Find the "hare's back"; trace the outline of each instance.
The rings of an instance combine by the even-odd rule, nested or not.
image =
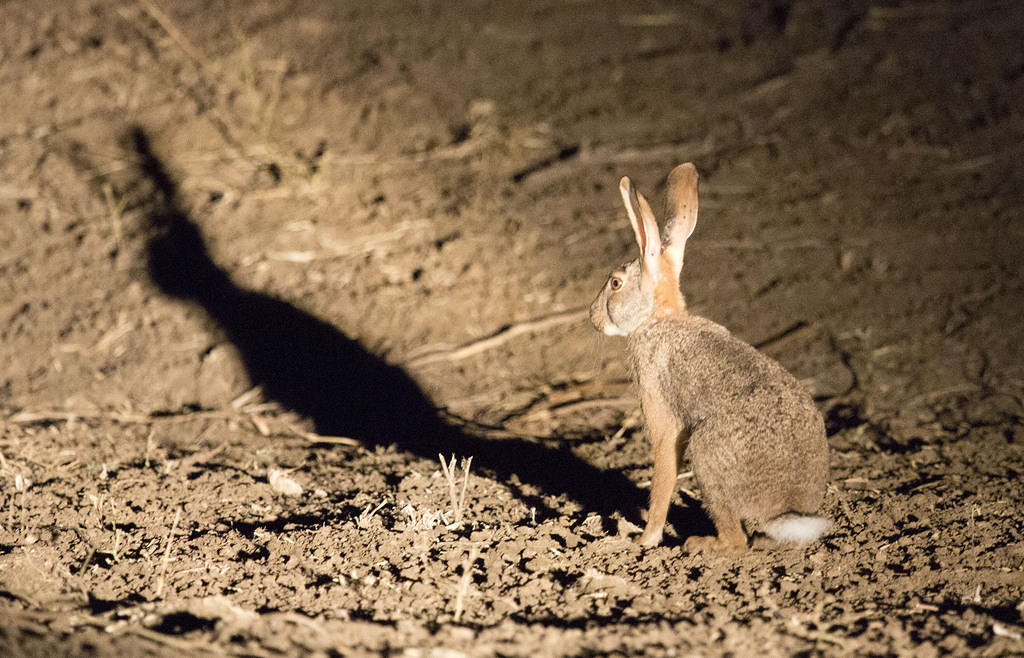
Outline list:
[[[687,401],[703,411],[702,416],[715,414],[744,416],[754,412],[761,418],[779,413],[798,417],[818,415],[809,395],[796,379],[777,362],[735,336],[722,326],[704,318],[690,316],[676,328],[675,342],[679,346],[672,358],[671,369],[694,383],[697,399]]]
[[[658,321],[630,336],[630,359],[635,378],[642,389],[656,389],[686,426],[711,425],[723,430],[727,425],[736,433],[745,434],[765,426],[788,432],[798,432],[804,426],[812,433],[821,429],[821,418],[808,393],[791,374],[775,361],[733,335],[720,325],[695,315]]]

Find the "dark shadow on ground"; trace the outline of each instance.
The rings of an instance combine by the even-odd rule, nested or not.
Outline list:
[[[395,444],[399,449],[433,460],[440,453],[475,457],[473,465],[508,485],[538,510],[546,509],[538,495],[528,496],[514,483],[513,475],[524,485],[532,485],[542,494],[565,494],[590,511],[607,514],[620,510],[628,515],[645,506],[647,496],[620,472],[599,469],[584,461],[564,447],[521,438],[494,439],[471,434],[443,420],[430,400],[404,370],[369,352],[336,327],[280,299],[238,287],[211,259],[199,230],[180,205],[178,189],[141,129],[133,128],[126,137],[138,157],[138,178],[134,183],[146,191],[143,202],[148,220],[147,263],[150,278],[164,294],[196,304],[212,318],[241,354],[252,381],[262,386],[267,397],[312,419],[319,434],[354,437],[367,447]],[[679,530],[707,531],[710,526],[698,509],[679,510],[672,520]]]

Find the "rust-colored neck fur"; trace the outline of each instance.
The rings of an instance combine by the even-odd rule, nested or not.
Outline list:
[[[660,256],[659,271],[655,284],[655,318],[659,319],[664,318],[684,315],[686,311],[685,301],[680,289],[678,280],[675,274],[676,270],[670,258],[664,253]]]

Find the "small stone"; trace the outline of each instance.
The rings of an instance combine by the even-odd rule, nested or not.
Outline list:
[[[268,480],[272,488],[277,492],[282,494],[292,496],[303,494],[303,488],[298,482],[291,478],[283,471],[279,469],[271,469],[268,473]]]

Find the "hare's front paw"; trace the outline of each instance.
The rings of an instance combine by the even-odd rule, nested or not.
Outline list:
[[[654,529],[650,527],[647,527],[639,538],[639,543],[643,546],[648,548],[657,546],[661,543],[663,535],[663,528]]]

